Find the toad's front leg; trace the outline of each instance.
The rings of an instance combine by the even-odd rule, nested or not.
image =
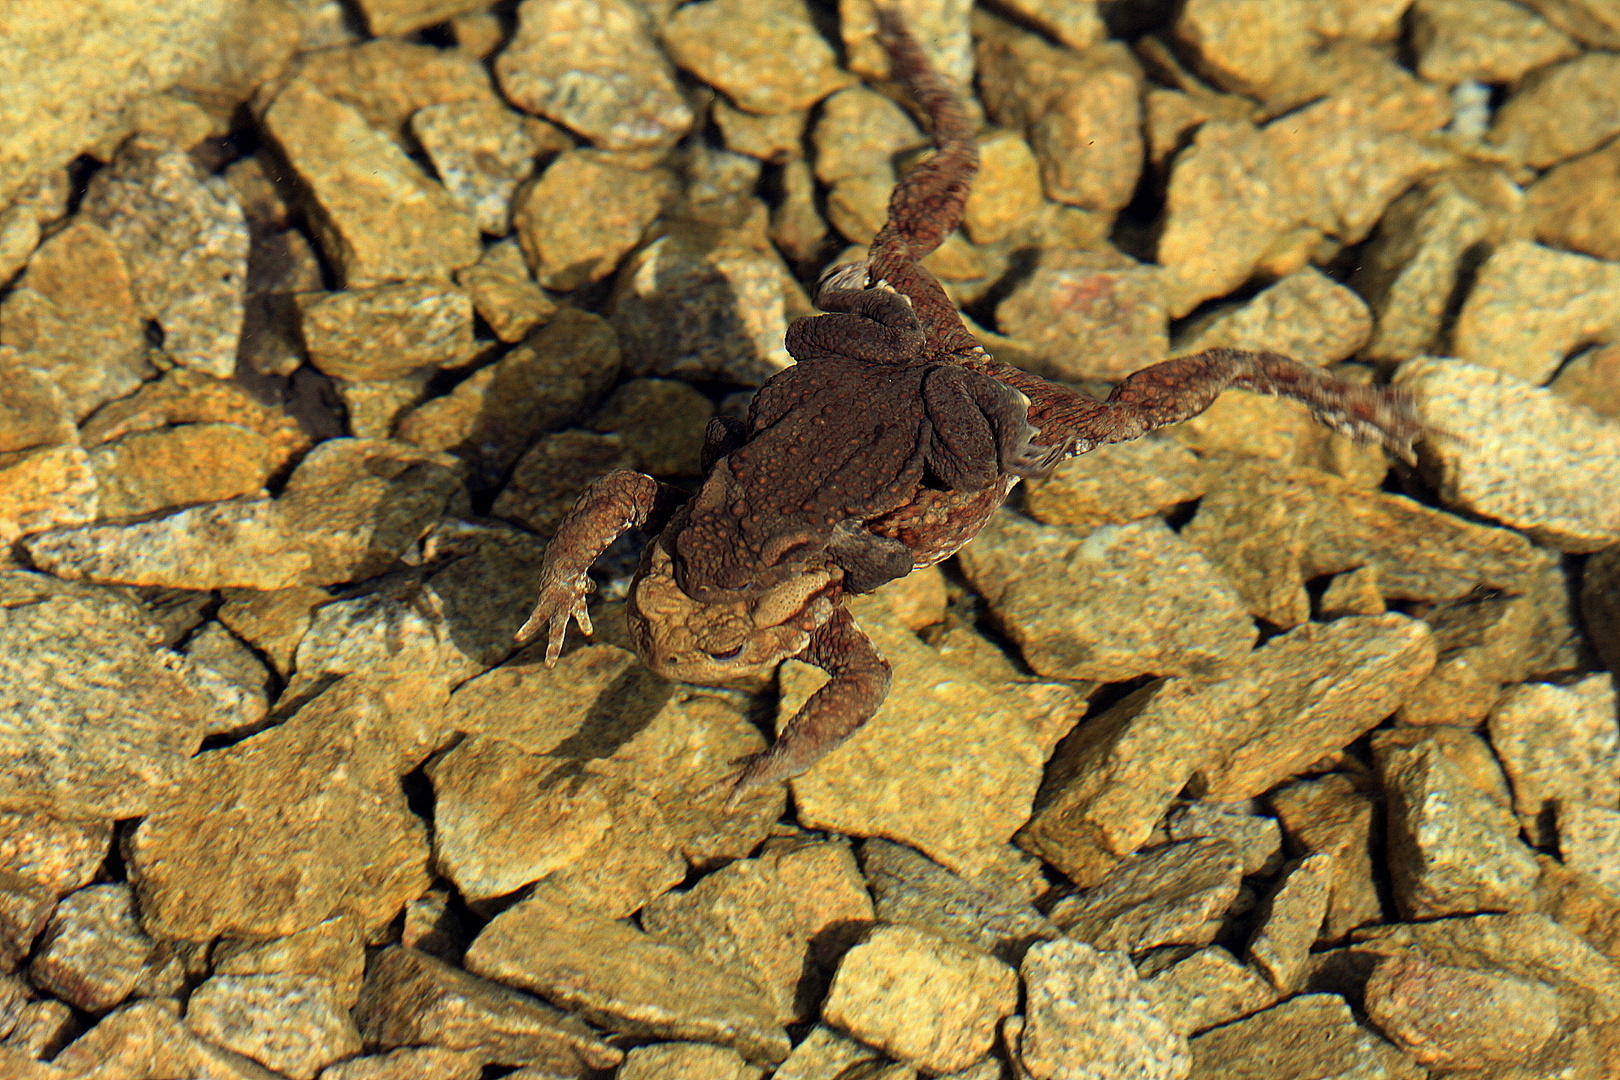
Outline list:
[[[862,727],[875,713],[888,694],[891,669],[887,660],[861,629],[847,610],[841,607],[814,634],[805,649],[796,658],[821,668],[832,677],[801,706],[771,748],[744,761],[742,769],[710,789],[717,792],[731,788],[726,807],[733,810],[751,790],[800,775]]]
[[[594,633],[584,598],[595,588],[587,572],[596,559],[630,529],[644,527],[657,532],[686,497],[686,493],[638,472],[620,470],[600,476],[586,487],[546,548],[540,574],[538,603],[515,637],[520,644],[528,642],[549,626],[546,660],[548,667],[556,664],[571,617],[586,635]]]

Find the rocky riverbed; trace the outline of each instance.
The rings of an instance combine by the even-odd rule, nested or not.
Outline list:
[[[0,1073],[23,1080],[601,1080],[1114,1080],[1509,1080],[1620,1075],[1620,222],[1620,7],[1612,0],[895,0],[939,67],[973,94],[984,164],[963,225],[928,261],[996,357],[1097,392],[1143,365],[1219,344],[1264,348],[1409,391],[1430,431],[1412,467],[1323,429],[1298,405],[1232,390],[1193,422],[1073,460],[1025,488],[960,557],[859,600],[853,610],[895,667],[890,699],[866,729],[784,790],[757,791],[733,814],[697,797],[817,688],[820,672],[789,661],[769,683],[717,689],[659,681],[628,652],[621,601],[634,544],[600,564],[595,636],[547,670],[538,647],[513,651],[547,539],[585,482],[620,467],[691,485],[705,426],[790,362],[781,341],[822,267],[869,240],[926,142],[876,43],[870,0],[10,0],[0,31]]]

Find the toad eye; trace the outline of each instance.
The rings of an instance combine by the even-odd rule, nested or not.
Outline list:
[[[742,646],[739,646],[731,650],[724,652],[708,652],[707,655],[714,660],[729,660],[737,658],[742,653]]]

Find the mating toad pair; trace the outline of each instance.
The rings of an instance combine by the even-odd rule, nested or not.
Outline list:
[[[894,68],[920,107],[938,152],[896,186],[885,225],[863,261],[825,274],[814,299],[827,314],[796,320],[785,341],[797,364],[772,377],[754,396],[746,423],[717,417],[705,433],[702,486],[694,496],[630,470],[607,474],[588,485],[545,552],[538,603],[517,638],[525,642],[549,627],[548,663],[556,662],[570,617],[591,634],[585,599],[593,587],[586,571],[597,557],[632,527],[658,534],[642,556],[628,595],[627,618],[636,650],[650,669],[674,681],[720,683],[769,670],[790,657],[821,667],[831,679],[804,704],[769,750],[748,759],[723,783],[733,805],[749,790],[800,774],[869,720],[887,695],[890,667],[844,607],[843,599],[950,557],[977,534],[1020,478],[1103,444],[1121,442],[1199,414],[1228,386],[1297,398],[1325,424],[1408,457],[1420,428],[1406,400],[1386,389],[1346,384],[1281,355],[1219,348],[1149,366],[1122,381],[1104,402],[993,360],[968,332],[935,277],[919,263],[958,225],[978,160],[974,128],[957,94],[936,74],[896,15],[880,10],[880,36]]]

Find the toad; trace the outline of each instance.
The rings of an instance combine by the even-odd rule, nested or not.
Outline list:
[[[861,262],[833,268],[818,284],[815,301],[826,314],[799,319],[789,328],[786,345],[796,364],[773,377],[755,395],[745,422],[717,418],[706,431],[702,485],[694,496],[637,472],[615,471],[590,484],[560,526],[543,559],[538,603],[516,638],[522,643],[548,631],[547,664],[556,662],[571,618],[589,635],[590,565],[632,527],[652,532],[627,596],[627,620],[637,653],[654,672],[674,680],[713,684],[761,673],[792,657],[822,668],[831,678],[792,718],[775,743],[716,786],[734,806],[748,791],[798,775],[859,729],[881,705],[889,686],[889,665],[842,604],[845,595],[864,592],[951,556],[977,534],[1021,477],[1038,473],[1060,460],[1194,417],[1232,386],[1306,402],[1318,420],[1360,440],[1377,440],[1407,459],[1420,429],[1408,401],[1388,388],[1351,385],[1279,354],[1219,347],[1150,366],[1124,379],[1104,401],[992,359],[967,329],[938,282],[919,262],[957,227],[978,161],[974,127],[959,95],[936,73],[896,15],[880,7],[880,38],[892,59],[892,70],[915,99],[937,151],[895,187],[884,227]]]

